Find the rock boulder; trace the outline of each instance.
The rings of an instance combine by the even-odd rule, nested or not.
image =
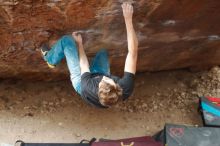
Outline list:
[[[39,47],[42,42],[50,42],[60,37],[65,34],[69,34],[73,31],[79,31],[83,34],[86,52],[91,59],[100,48],[105,48],[109,50],[111,69],[112,72],[119,74],[123,72],[124,65],[127,49],[126,33],[125,26],[120,5],[125,0],[0,0],[0,78],[16,78],[40,80],[54,80],[67,78],[69,73],[64,62],[54,70],[49,69],[41,57]],[[137,68],[138,72],[149,71],[155,71],[184,68],[202,68],[209,67],[220,64],[220,8],[220,1],[200,0],[129,0],[133,3],[135,11],[134,16],[134,23],[139,41],[139,56]]]

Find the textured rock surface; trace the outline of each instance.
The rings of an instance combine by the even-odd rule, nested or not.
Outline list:
[[[57,79],[66,78],[68,74],[67,69],[65,65],[60,65],[57,69],[53,70],[48,69],[41,57],[39,50],[40,44],[45,41],[49,41],[61,36],[77,30],[83,33],[85,38],[85,46],[88,56],[92,57],[99,48],[107,48],[110,54],[112,71],[118,73],[123,71],[124,61],[127,50],[126,45],[126,34],[124,22],[120,5],[123,0],[0,0],[0,77],[15,77],[29,79]],[[220,64],[220,48],[220,19],[220,1],[200,0],[132,0],[135,8],[134,21],[135,27],[140,42],[138,66],[138,71],[155,71],[182,68],[207,67]]]

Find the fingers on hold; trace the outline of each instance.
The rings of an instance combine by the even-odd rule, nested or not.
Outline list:
[[[73,32],[72,35],[77,36],[77,32]]]
[[[123,2],[122,7],[126,8],[127,7],[129,3],[127,2]]]
[[[127,3],[128,8],[132,7],[132,4],[131,3]]]
[[[125,7],[126,9],[126,4],[124,3],[121,5],[124,11]]]
[[[133,12],[133,6],[131,4],[130,9],[130,11]]]
[[[124,3],[126,4],[126,9],[129,11],[133,9],[133,7],[131,3],[128,2]]]
[[[126,9],[128,9],[129,5],[129,3],[126,3]]]

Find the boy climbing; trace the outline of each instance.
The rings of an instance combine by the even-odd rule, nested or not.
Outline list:
[[[122,6],[124,19],[126,24],[128,47],[128,52],[125,63],[124,72],[124,76],[121,78],[114,76],[110,74],[110,68],[108,60],[108,55],[106,50],[102,50],[98,52],[90,65],[84,50],[82,38],[80,34],[73,32],[71,37],[68,35],[64,36],[53,45],[50,51],[46,45],[42,46],[41,50],[44,59],[47,63],[49,67],[55,67],[65,56],[70,74],[71,81],[74,88],[79,95],[88,103],[94,106],[103,108],[112,106],[117,103],[120,98],[124,100],[128,98],[131,94],[133,90],[134,86],[134,78],[136,71],[136,66],[138,54],[138,42],[133,25],[132,19],[133,13],[133,6],[129,3],[123,3]]]

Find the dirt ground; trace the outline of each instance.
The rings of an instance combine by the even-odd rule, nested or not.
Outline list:
[[[153,73],[144,73],[136,75],[136,81],[134,93],[127,101],[121,102],[117,105],[109,109],[97,109],[86,105],[74,91],[71,85],[70,81],[48,82],[30,82],[7,80],[0,80],[0,142],[12,144],[19,139],[29,142],[78,142],[82,139],[91,139],[92,137],[101,138],[108,138],[112,139],[139,136],[148,135],[152,135],[163,128],[165,123],[172,123],[196,125],[201,125],[201,118],[197,111],[198,103],[198,96],[209,95],[220,97],[220,71],[219,67],[215,67],[209,71],[198,72],[194,73],[186,70],[169,71]]]

